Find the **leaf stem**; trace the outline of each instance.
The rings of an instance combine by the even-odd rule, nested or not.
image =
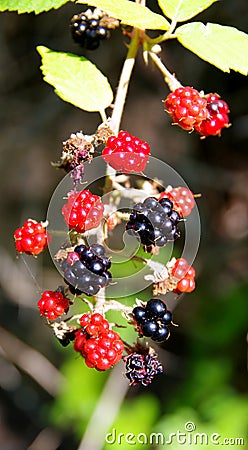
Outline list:
[[[161,72],[164,76],[164,79],[165,81],[168,85],[171,91],[175,91],[178,88],[183,86],[181,84],[174,75],[170,73],[156,53],[152,51],[149,51],[149,55],[150,57]]]
[[[99,112],[103,123],[107,121],[107,118],[105,110],[103,110],[99,111]]]

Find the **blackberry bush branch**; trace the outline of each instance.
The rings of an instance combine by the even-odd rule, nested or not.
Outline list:
[[[134,30],[134,34],[129,46],[129,48],[126,59],[124,63],[119,81],[118,87],[112,115],[111,122],[112,126],[111,127],[116,134],[118,133],[122,116],[126,98],[130,80],[132,72],[134,67],[135,61],[140,43],[139,34],[138,30]]]

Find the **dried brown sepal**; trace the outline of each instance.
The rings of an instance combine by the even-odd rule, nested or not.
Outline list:
[[[106,143],[109,137],[114,135],[114,133],[110,126],[111,124],[110,120],[107,120],[107,121],[99,125],[94,136],[94,144],[96,147],[103,144],[107,144]]]
[[[59,322],[51,323],[50,325],[53,329],[55,335],[58,340],[64,347],[68,345],[69,345],[69,343],[75,339],[75,332],[77,331],[78,327],[73,325],[68,325],[65,321],[61,321],[58,323]]]
[[[106,28],[110,30],[111,29],[115,29],[119,27],[120,26],[120,22],[119,20],[109,16],[104,12],[102,17],[99,23],[99,25]]]
[[[93,144],[94,136],[89,135],[85,135],[81,132],[73,133],[71,134],[70,138],[63,142],[63,150],[60,159],[57,163],[52,163],[52,165],[58,168],[63,168],[67,173],[74,169],[78,166],[82,164],[86,161],[91,161],[93,157],[94,152],[94,148]]]
[[[170,279],[166,279],[157,282],[153,284],[153,295],[155,295],[156,296],[161,294],[162,295],[166,294],[167,292],[171,292],[175,290],[178,283]]]
[[[54,259],[56,261],[61,262],[67,258],[68,254],[69,253],[73,251],[74,249],[74,247],[71,247],[67,248],[63,248],[59,249],[57,253],[55,254]]]

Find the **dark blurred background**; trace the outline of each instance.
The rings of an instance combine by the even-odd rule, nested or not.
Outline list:
[[[156,379],[151,387],[130,390],[115,420],[115,425],[120,431],[129,430],[148,432],[155,430],[169,433],[184,427],[185,422],[192,420],[202,432],[217,432],[224,436],[245,437],[247,410],[247,349],[248,199],[248,160],[247,156],[248,136],[248,89],[246,77],[234,72],[224,73],[198,58],[174,41],[168,41],[161,55],[169,70],[176,74],[181,83],[208,92],[218,92],[230,105],[231,128],[223,131],[221,138],[215,137],[200,140],[198,135],[191,134],[171,125],[169,116],[164,113],[162,101],[169,94],[161,74],[154,68],[144,66],[141,54],[136,63],[121,127],[149,142],[153,155],[169,164],[177,170],[194,192],[203,194],[197,202],[201,218],[202,230],[200,249],[194,265],[198,271],[197,288],[194,293],[185,296],[175,309],[175,321],[181,326],[174,330],[162,353],[166,373]],[[49,162],[58,160],[64,140],[73,132],[80,130],[87,134],[93,133],[100,122],[98,114],[81,111],[58,98],[51,87],[42,81],[39,56],[35,49],[37,45],[44,45],[58,51],[68,51],[88,57],[107,75],[115,92],[126,49],[125,39],[119,30],[114,31],[110,40],[101,44],[99,51],[85,52],[72,41],[68,26],[71,16],[83,9],[78,5],[68,4],[58,10],[38,15],[31,14],[1,13],[0,18],[0,69],[1,109],[0,177],[2,186],[0,201],[0,351],[0,449],[5,450],[55,450],[76,450],[88,421],[98,401],[106,376],[102,374],[92,374],[69,348],[61,348],[37,313],[36,304],[42,289],[55,289],[61,280],[48,254],[40,255],[38,259],[21,257],[17,260],[12,236],[14,231],[26,218],[45,219],[50,197],[63,175],[51,166]],[[226,0],[217,3],[199,16],[199,20],[229,25],[248,32],[248,9],[246,0]],[[135,448],[156,448],[136,443]],[[155,1],[147,4],[158,11]],[[130,407],[134,410],[135,417],[130,415]],[[248,448],[247,441],[242,448]]]

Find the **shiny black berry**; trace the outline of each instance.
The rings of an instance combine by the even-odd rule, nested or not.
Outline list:
[[[85,248],[80,254],[80,259],[84,261],[90,261],[95,257],[95,253],[94,252],[91,248],[92,247],[85,247]]]
[[[162,300],[158,299],[152,299],[148,301],[145,308],[146,313],[146,317],[157,318],[163,317],[167,310],[166,306]]]
[[[138,324],[140,324],[144,322],[146,318],[146,313],[145,308],[138,306],[134,308],[132,312],[134,318]]]
[[[96,254],[94,255],[100,256],[104,256],[105,254],[105,249],[103,245],[99,244],[92,244],[91,246],[91,250]]]
[[[88,262],[87,266],[89,270],[96,274],[102,274],[105,269],[105,266],[100,259],[101,258],[95,258],[97,259],[92,259],[92,260]]]
[[[130,215],[129,221],[126,226],[126,230],[132,235],[134,230],[139,236],[141,243],[146,247],[146,252],[153,246],[162,247],[166,245],[168,241],[174,241],[179,235],[177,228],[177,224],[180,218],[177,212],[173,208],[173,204],[170,199],[164,198],[158,201],[155,197],[147,197],[143,203],[137,203],[133,208]]]
[[[160,319],[163,324],[167,325],[171,324],[173,317],[171,311],[167,310],[165,314],[160,318],[162,319]]]
[[[170,333],[169,328],[166,326],[161,326],[156,333],[153,334],[152,339],[156,342],[162,342],[169,338]]]
[[[81,256],[81,253],[85,250],[86,246],[82,244],[81,245],[77,245],[74,249],[74,252],[78,253],[79,256]]]
[[[141,329],[143,335],[147,337],[153,337],[154,334],[158,331],[159,327],[158,323],[154,320],[155,321],[147,321],[142,324]]]

